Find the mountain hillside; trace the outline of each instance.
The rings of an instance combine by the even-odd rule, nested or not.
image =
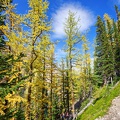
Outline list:
[[[81,115],[78,115],[77,120],[120,120],[120,83],[118,82],[117,84],[112,87],[108,86],[105,86],[101,88],[97,91],[95,93],[93,97],[94,99],[93,103],[86,109],[85,110]]]
[[[97,118],[96,120],[120,120],[120,96],[116,97],[115,99],[113,99],[111,107],[110,106],[109,110],[105,116]]]

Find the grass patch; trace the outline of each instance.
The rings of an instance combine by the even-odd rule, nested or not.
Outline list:
[[[120,95],[120,83],[112,89],[110,88],[112,87],[104,87],[100,89],[96,92],[95,92],[94,96],[95,100],[94,99],[93,105],[91,105],[85,110],[83,114],[78,117],[77,120],[94,120],[100,116],[101,116],[105,115],[109,108],[113,99],[118,96]]]

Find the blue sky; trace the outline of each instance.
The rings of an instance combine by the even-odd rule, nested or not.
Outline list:
[[[53,22],[53,25],[52,23],[54,33],[52,33],[51,38],[54,40],[58,40],[60,41],[56,48],[56,54],[60,54],[56,57],[59,57],[64,56],[64,52],[60,49],[64,46],[64,30],[63,24],[67,15],[67,14],[69,10],[75,12],[76,14],[76,18],[80,17],[80,21],[79,25],[81,26],[80,31],[82,33],[83,33],[88,30],[89,30],[88,34],[87,35],[88,40],[90,43],[90,48],[91,56],[93,56],[93,50],[94,46],[93,45],[95,37],[95,26],[96,18],[99,14],[102,18],[105,13],[109,14],[111,18],[116,18],[114,7],[115,3],[116,5],[120,5],[120,0],[48,0],[50,4],[49,7],[47,14],[50,20],[51,18]],[[27,0],[13,0],[14,3],[18,4],[16,9],[17,13],[23,14],[27,13],[28,7]]]

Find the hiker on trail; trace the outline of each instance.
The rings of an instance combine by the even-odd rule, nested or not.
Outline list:
[[[65,116],[66,120],[69,120],[69,113],[67,111]]]
[[[65,120],[65,116],[64,111],[61,115],[61,119],[64,120]]]

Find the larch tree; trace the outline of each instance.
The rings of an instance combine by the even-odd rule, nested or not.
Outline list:
[[[69,107],[72,106],[72,112],[74,118],[74,104],[75,100],[74,95],[74,87],[73,72],[73,64],[76,52],[76,50],[75,45],[79,43],[81,41],[80,38],[80,33],[78,25],[79,24],[79,20],[80,19],[76,20],[75,15],[75,13],[73,13],[70,11],[69,10],[68,18],[66,20],[64,28],[65,28],[66,40],[66,50],[65,50],[67,54],[67,76],[66,74],[68,81],[68,89],[69,87],[68,96],[69,96],[68,99],[68,104],[69,102],[68,109],[68,113],[69,111]],[[69,103],[70,101],[71,98],[71,104]]]
[[[57,66],[55,62],[55,54],[54,56],[55,47],[54,43],[51,43],[49,46],[49,51],[47,51],[48,55],[49,55],[48,60],[48,73],[47,71],[48,77],[49,87],[48,91],[49,89],[48,93],[49,91],[48,95],[49,99],[48,97],[49,100],[48,105],[48,109],[49,113],[48,115],[50,120],[57,119],[56,113],[57,115],[56,111],[58,112],[55,107],[56,107],[55,104],[56,99],[55,101],[56,94],[58,97],[59,95],[59,87],[60,86],[56,85],[58,76],[58,70]],[[58,106],[60,105],[58,104],[57,104]]]
[[[88,42],[85,36],[82,36],[83,44],[83,56],[82,67],[81,65],[82,69],[80,78],[82,82],[83,80],[83,85],[82,83],[83,87],[82,86],[83,90],[82,88],[83,92],[82,95],[83,93],[83,101],[87,98],[91,96],[92,92],[91,94],[92,90],[91,92],[92,87],[92,83],[91,78],[92,77],[91,72],[91,63],[90,54],[88,53],[89,47],[88,46]]]
[[[35,64],[38,59],[39,54],[36,52],[39,50],[36,50],[41,48],[38,48],[40,40],[41,41],[45,42],[44,39],[46,35],[46,32],[50,30],[49,22],[47,22],[47,19],[46,12],[48,8],[48,3],[47,1],[39,0],[35,1],[33,0],[29,0],[29,6],[31,9],[27,12],[29,13],[24,16],[24,20],[23,24],[26,25],[27,25],[29,31],[27,35],[28,36],[27,38],[29,42],[27,47],[29,50],[29,60],[28,58],[29,67],[28,69],[30,77],[28,83],[29,83],[27,87],[27,92],[26,96],[27,98],[26,115],[26,120],[30,120],[30,119],[35,116],[32,113],[32,105],[31,107],[32,99],[32,82],[33,84],[35,80],[34,77],[34,71],[36,70],[35,66],[36,68]],[[44,66],[43,69],[44,69],[43,74],[43,79],[45,79],[45,55],[43,55]],[[45,119],[44,118],[44,112],[45,111],[41,110],[41,120]],[[42,90],[42,99],[43,97],[45,93],[44,87]],[[43,107],[46,105],[42,106],[42,109],[44,109]],[[44,82],[43,83],[44,85]]]
[[[91,97],[92,93],[92,86],[93,88],[92,81],[91,65],[91,60],[90,55],[88,51],[89,51],[88,42],[85,35],[82,35],[81,40],[82,38],[82,51],[79,53],[82,53],[77,56],[76,67],[74,71],[74,79],[76,79],[75,84],[74,82],[75,86],[75,94],[76,92],[75,96],[77,99],[76,98],[75,109],[78,110],[79,110],[81,106],[82,102],[84,102],[86,99]]]
[[[18,115],[19,109],[19,103],[24,101],[24,99],[19,94],[18,90],[20,90],[20,86],[24,84],[23,83],[21,80],[24,78],[21,75],[20,66],[22,63],[22,59],[24,55],[22,52],[18,51],[15,52],[15,48],[18,44],[18,48],[20,47],[19,40],[20,40],[19,37],[18,32],[21,32],[17,30],[19,29],[15,29],[20,25],[20,20],[18,20],[19,16],[20,15],[15,14],[13,11],[14,6],[10,3],[11,1],[7,0],[9,1],[3,1],[3,3],[2,4],[5,11],[4,14],[4,24],[2,24],[0,25],[0,29],[1,33],[3,33],[5,37],[6,41],[5,50],[2,55],[0,60],[1,60],[3,68],[1,68],[2,74],[4,74],[3,78],[1,78],[5,81],[3,83],[1,80],[1,84],[3,87],[2,91],[6,91],[2,96],[3,101],[3,105],[6,107],[3,110],[3,115],[5,115],[0,117],[4,117],[0,119],[7,119],[14,118],[17,113]],[[3,55],[6,58],[4,59],[3,60]],[[14,20],[16,20],[16,24],[15,22]],[[17,41],[18,39],[18,43]],[[3,43],[2,44],[3,46]]]

